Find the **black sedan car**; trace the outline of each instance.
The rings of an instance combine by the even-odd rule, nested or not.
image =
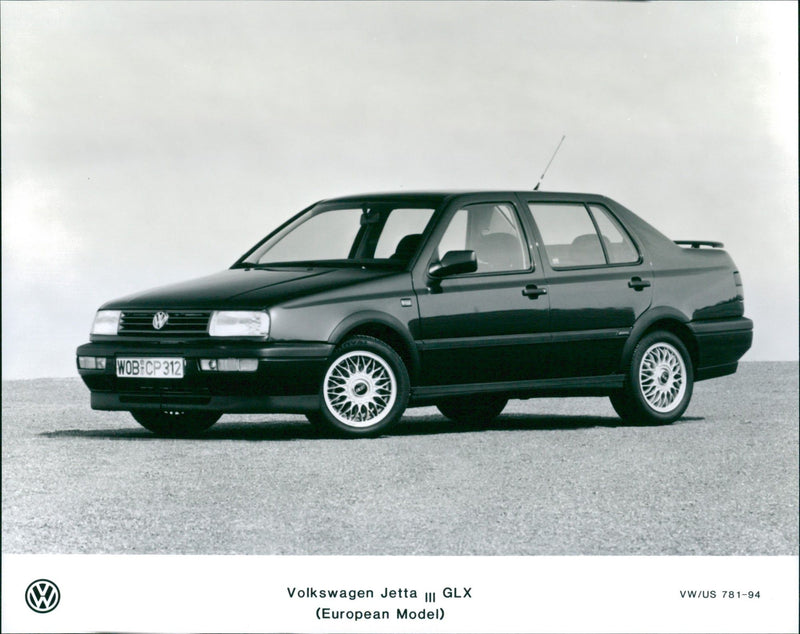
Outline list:
[[[77,369],[91,392],[93,409],[130,411],[139,424],[160,435],[190,435],[206,430],[224,413],[303,413],[313,423],[353,437],[378,435],[398,420],[408,406],[436,405],[445,416],[456,421],[488,421],[499,415],[509,399],[542,396],[608,396],[622,420],[637,424],[670,423],[682,415],[690,402],[694,382],[733,373],[752,341],[752,321],[745,317],[740,273],[719,242],[671,240],[621,205],[600,195],[530,191],[477,191],[473,192],[407,192],[342,197],[318,202],[288,220],[222,273],[109,301],[97,311],[89,343],[77,348]]]

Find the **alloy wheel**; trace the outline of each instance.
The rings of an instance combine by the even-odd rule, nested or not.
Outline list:
[[[323,386],[323,397],[330,412],[340,423],[352,427],[362,428],[376,425],[388,416],[397,398],[397,378],[388,363],[378,355],[364,350],[356,350],[342,355],[330,366],[325,376]]]
[[[668,343],[662,341],[652,344],[645,352],[639,365],[639,386],[643,397],[648,406],[660,413],[668,413],[681,405],[687,384],[686,378],[687,374],[686,367],[682,356],[675,347]]]

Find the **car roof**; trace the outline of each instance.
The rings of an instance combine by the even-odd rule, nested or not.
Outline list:
[[[609,200],[605,196],[588,193],[541,191],[525,190],[476,190],[464,189],[460,190],[419,190],[365,193],[328,198],[321,202],[345,202],[367,200],[375,201],[410,202],[430,202],[438,204],[450,198],[474,196],[492,196],[505,197],[519,195],[531,199],[552,200],[556,199],[565,200]]]

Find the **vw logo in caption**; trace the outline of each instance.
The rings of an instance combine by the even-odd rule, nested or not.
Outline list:
[[[26,591],[25,597],[28,607],[38,613],[45,613],[50,612],[56,608],[60,600],[60,591],[55,583],[46,579],[38,579],[30,584]]]

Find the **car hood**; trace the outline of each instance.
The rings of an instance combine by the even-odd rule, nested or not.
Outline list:
[[[397,274],[396,270],[352,268],[303,268],[249,269],[230,269],[212,275],[136,293],[107,303],[102,309],[179,309],[264,308],[277,303],[323,291],[348,286],[369,280]]]

